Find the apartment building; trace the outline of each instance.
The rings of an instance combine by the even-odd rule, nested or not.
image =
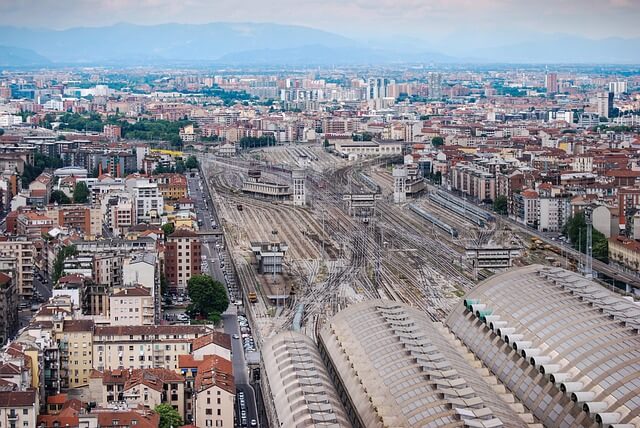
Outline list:
[[[94,208],[83,205],[61,205],[57,206],[47,206],[47,216],[52,218],[60,227],[64,227],[72,230],[81,232],[84,236],[93,237],[102,236],[102,220],[101,213],[99,208]]]
[[[452,189],[459,191],[464,194],[468,195],[480,201],[493,201],[496,196],[496,177],[487,168],[477,165],[471,163],[461,162],[452,167],[450,171],[450,181]]]
[[[23,391],[8,391],[4,390],[0,392],[0,426],[10,428],[25,428],[36,427],[36,422],[39,410],[39,397],[35,390]]]
[[[541,197],[538,202],[539,208],[539,212],[538,229],[542,232],[560,232],[570,217],[571,211],[571,203],[569,198],[561,197]]]
[[[190,278],[201,273],[201,246],[200,237],[194,232],[184,229],[178,229],[168,237],[165,247],[165,273],[169,286],[173,288],[185,289]]]
[[[538,192],[529,189],[513,195],[513,203],[514,207],[513,212],[516,220],[528,226],[536,228],[539,226],[539,203],[540,201]]]
[[[39,239],[50,230],[57,225],[57,222],[45,215],[39,214],[35,212],[26,212],[18,215],[16,219],[16,234],[25,236],[30,240],[34,240]]]
[[[100,372],[94,369],[91,376],[89,390],[89,399],[104,406],[116,402],[124,402],[129,406],[142,405],[152,409],[163,403],[173,406],[185,420],[185,378],[174,371],[161,368],[146,368],[148,369],[124,370],[117,369]]]
[[[608,256],[610,261],[617,263],[631,270],[636,271],[640,268],[640,241],[619,236],[609,238],[608,243]]]
[[[106,326],[96,327],[93,340],[94,368],[100,371],[107,369],[120,369],[165,368],[171,370],[178,370],[178,356],[190,353],[191,340],[210,333],[210,329],[204,326],[190,325],[175,326],[165,325],[155,325],[153,326]]]
[[[33,293],[34,252],[33,242],[21,236],[19,237],[14,237],[10,240],[0,241],[0,257],[11,258],[15,259],[15,270],[16,274],[15,278],[19,295],[26,299],[30,299]]]
[[[117,237],[123,236],[134,223],[134,208],[133,201],[130,195],[126,194],[115,194],[103,199],[104,224],[113,235]]]
[[[234,422],[234,414],[235,388],[231,362],[216,356],[211,356],[199,364],[193,384],[193,419],[196,426],[201,427],[232,427]]]
[[[176,174],[168,173],[166,174],[162,174],[154,175],[152,178],[158,185],[159,190],[165,200],[171,200],[175,201],[181,198],[185,198],[188,194],[187,187],[187,180],[185,176],[181,174]]]
[[[157,183],[150,182],[148,179],[137,179],[131,190],[135,202],[134,209],[134,216],[136,224],[143,223],[151,223],[155,221],[159,221],[160,216],[164,213],[164,203],[162,195],[159,190]]]
[[[19,298],[16,285],[14,279],[7,274],[0,272],[0,345],[4,345],[7,341],[14,336],[17,331],[19,326],[18,315],[18,310]]]
[[[65,320],[59,319],[54,321],[53,331],[60,350],[60,361],[61,367],[60,376],[62,384],[61,388],[76,388],[88,385],[89,377],[92,368],[93,356],[93,350],[92,346],[94,327],[95,329],[93,320]]]
[[[115,326],[127,325],[132,326],[153,325],[155,320],[154,301],[149,289],[140,286],[134,287],[126,287],[112,294],[109,299],[109,317],[110,325]]]

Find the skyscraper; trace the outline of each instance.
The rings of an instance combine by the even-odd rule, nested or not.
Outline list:
[[[625,81],[612,81],[614,82],[609,82],[609,92],[612,92],[617,99],[622,93],[628,92],[627,91],[627,82]]]
[[[612,112],[613,108],[613,104],[614,92],[599,92],[596,96],[596,103],[597,111],[598,115],[602,117],[609,118]]]
[[[429,87],[429,98],[442,98],[442,75],[439,73],[429,73],[429,77],[428,81]]]
[[[558,90],[557,73],[547,73],[545,77],[545,82],[546,90],[548,94],[552,94],[557,93]]]
[[[387,97],[387,92],[388,88],[389,80],[384,78],[369,78],[367,84],[367,100],[372,100],[379,99]]]

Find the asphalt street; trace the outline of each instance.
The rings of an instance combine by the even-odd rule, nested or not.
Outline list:
[[[245,397],[247,415],[246,420],[248,425],[252,419],[258,420],[255,392],[249,382],[249,375],[241,340],[233,339],[233,335],[241,336],[237,317],[239,309],[231,303],[228,309],[222,316],[225,333],[232,336],[232,361],[237,392],[243,391]],[[189,194],[194,203],[198,221],[202,222],[200,231],[213,231],[212,222],[219,224],[212,202],[207,196],[205,188],[201,190],[199,176],[193,177],[187,176],[188,182]],[[226,285],[225,275],[220,265],[220,252],[216,245],[218,238],[211,236],[203,236],[202,245],[202,250],[208,262],[209,276]],[[238,427],[241,421],[238,417]],[[233,275],[228,271],[227,276]]]

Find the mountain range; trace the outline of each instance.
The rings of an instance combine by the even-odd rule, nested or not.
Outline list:
[[[298,26],[264,23],[219,23],[205,24],[165,24],[146,26],[131,24],[120,24],[104,27],[80,27],[63,30],[38,29],[0,26],[0,66],[101,65],[169,65],[176,64],[209,65],[354,65],[404,63],[473,63],[490,62],[513,63],[616,63],[625,64],[640,63],[639,39],[625,39],[615,38],[596,40],[567,35],[532,35],[528,40],[511,43],[494,40],[492,47],[473,46],[473,34],[452,35],[437,42],[412,39],[379,38],[374,41],[360,40],[317,29]]]

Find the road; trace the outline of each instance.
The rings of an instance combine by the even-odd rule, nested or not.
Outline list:
[[[241,335],[237,317],[237,309],[236,305],[230,305],[228,309],[222,316],[225,333],[232,335],[232,361],[236,390],[244,392],[247,405],[247,423],[253,419],[258,420],[258,416],[255,392],[250,384],[248,369],[244,355],[244,350],[240,340],[233,339],[233,335]],[[212,231],[212,222],[220,223],[212,201],[204,188],[200,189],[199,177],[194,178],[187,176],[189,195],[194,202],[197,219],[202,222],[201,231]],[[208,261],[209,274],[219,282],[226,284],[225,274],[220,265],[220,254],[216,245],[218,237],[210,236],[203,236],[202,250]],[[233,275],[229,270],[226,277]]]

